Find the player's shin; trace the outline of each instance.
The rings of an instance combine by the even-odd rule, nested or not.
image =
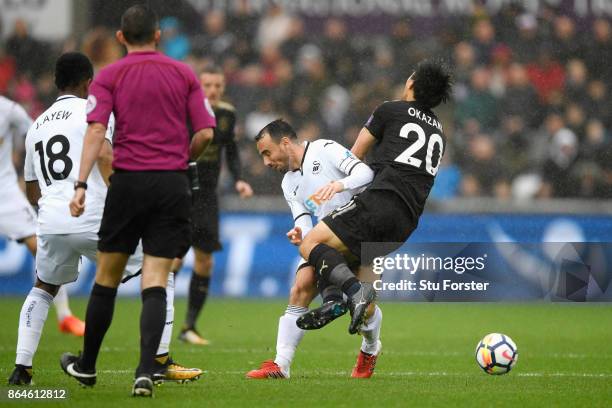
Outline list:
[[[275,362],[282,370],[287,379],[290,375],[290,367],[296,350],[304,335],[305,331],[297,327],[296,321],[300,316],[309,310],[305,307],[288,305],[284,314],[279,319]]]
[[[95,371],[96,362],[103,339],[112,321],[114,310],[117,288],[106,287],[95,283],[92,289],[86,312],[86,324],[83,351],[79,365],[82,370],[87,372],[91,372]]]
[[[362,342],[361,349],[364,353],[371,354],[377,354],[379,346],[378,345],[380,336],[380,332],[382,321],[382,312],[378,305],[375,305],[375,309],[373,314],[365,323],[361,328],[360,331],[363,337]]]
[[[157,357],[168,354],[172,335],[174,316],[174,291],[175,287],[174,278],[174,272],[169,272],[166,290],[166,314],[165,323],[162,335],[156,355]]]
[[[15,364],[27,367],[31,367],[33,358],[38,346],[46,318],[47,320],[48,311],[53,300],[53,296],[47,292],[39,288],[33,287],[28,295],[22,307],[20,315],[19,324],[16,359]]]
[[[142,309],[140,321],[140,327],[141,339],[140,346],[141,352],[139,365],[136,371],[136,377],[144,376],[152,376],[154,369],[154,361],[156,352],[159,346],[164,328],[166,317],[166,289],[160,286],[155,286],[146,288],[142,292]]]

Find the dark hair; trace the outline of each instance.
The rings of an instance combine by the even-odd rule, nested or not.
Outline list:
[[[59,90],[63,90],[79,86],[84,81],[91,80],[93,77],[93,67],[88,57],[81,53],[77,52],[69,52],[61,55],[56,62],[55,71],[55,85]]]
[[[292,128],[290,124],[282,119],[277,119],[263,127],[256,136],[255,139],[256,142],[260,140],[265,134],[269,134],[272,139],[276,142],[280,141],[281,137],[287,137],[290,139],[297,139],[297,135],[293,128]]]
[[[446,65],[440,61],[434,61],[426,60],[419,63],[413,75],[414,85],[414,96],[416,101],[428,109],[431,109],[446,101],[450,98],[452,83],[452,77]]]
[[[215,64],[208,64],[201,70],[200,74],[215,74],[224,75],[224,73],[223,69],[219,66]]]
[[[126,10],[121,17],[121,30],[127,42],[131,45],[143,45],[154,41],[154,36],[159,27],[158,18],[155,12],[149,7],[142,5],[134,5]]]

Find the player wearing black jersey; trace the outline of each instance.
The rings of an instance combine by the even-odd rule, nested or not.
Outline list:
[[[451,76],[440,62],[422,61],[406,82],[403,99],[384,103],[376,109],[361,131],[351,151],[361,160],[373,148],[373,159],[370,164],[376,173],[372,184],[362,193],[324,218],[306,237],[300,247],[300,253],[315,269],[318,274],[343,290],[347,296],[351,315],[349,333],[355,334],[361,325],[368,305],[374,301],[376,293],[371,284],[358,281],[347,265],[346,256],[358,256],[362,263],[368,264],[373,257],[385,255],[397,249],[398,244],[406,241],[416,227],[435,177],[445,148],[445,138],[442,126],[432,109],[448,99],[451,91]],[[361,243],[387,243],[376,253],[362,253]]]
[[[216,118],[217,126],[214,130],[213,140],[197,160],[199,190],[193,191],[192,221],[193,225],[192,242],[195,258],[189,290],[187,315],[178,339],[193,344],[205,345],[209,342],[201,336],[195,328],[196,322],[207,297],[213,265],[213,257],[212,253],[221,249],[218,226],[219,222],[217,188],[223,152],[230,172],[235,182],[235,188],[242,198],[249,198],[253,193],[251,186],[241,179],[241,166],[238,148],[236,144],[234,130],[236,121],[235,108],[228,103],[221,101],[225,87],[223,71],[214,65],[204,69],[200,76],[200,81],[206,96],[210,102]],[[180,264],[175,264],[177,270]]]

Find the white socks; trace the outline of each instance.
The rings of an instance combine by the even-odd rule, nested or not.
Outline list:
[[[40,340],[45,321],[46,321],[49,309],[53,300],[52,295],[41,289],[33,287],[26,298],[21,310],[19,322],[18,337],[15,363],[29,367],[32,366],[32,361]]]
[[[382,312],[378,305],[375,305],[375,312],[361,328],[361,333],[363,337],[362,342],[361,350],[366,353],[371,354],[378,354],[378,343],[379,339],[382,320]]]
[[[156,355],[168,354],[169,348],[172,336],[174,313],[174,293],[175,289],[174,276],[174,272],[169,272],[168,279],[166,289],[166,299],[167,303],[166,314],[166,319],[165,324],[159,346]]]
[[[305,331],[296,326],[296,321],[300,316],[309,310],[305,307],[288,305],[284,315],[279,318],[279,322],[277,338],[277,344],[276,349],[277,353],[274,362],[280,366],[285,377],[289,378],[290,374],[290,367],[297,347],[305,334]]]
[[[55,305],[58,322],[61,322],[64,318],[73,315],[69,307],[68,296],[67,291],[64,284],[62,285],[59,290],[57,294],[53,300],[54,305]]]

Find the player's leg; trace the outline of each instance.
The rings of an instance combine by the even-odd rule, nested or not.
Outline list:
[[[192,210],[192,221],[193,225],[192,238],[192,245],[194,252],[194,265],[189,288],[187,312],[185,321],[179,339],[189,343],[199,345],[206,345],[210,342],[203,338],[196,328],[196,324],[207,299],[214,265],[213,253],[221,249],[219,238],[219,218],[216,191],[210,188],[203,188],[197,192],[194,192]]]
[[[317,295],[316,278],[313,268],[306,263],[300,265],[296,273],[295,281],[290,291],[289,302],[284,314],[279,319],[276,349],[276,355],[274,360],[268,360],[264,361],[259,369],[249,371],[246,376],[253,379],[280,378],[290,378],[290,368],[297,348],[302,339],[305,332],[296,325],[296,320],[304,313],[308,311],[308,306]]]
[[[193,344],[202,345],[208,345],[209,341],[203,338],[196,329],[196,323],[207,299],[214,262],[213,254],[193,246],[194,256],[194,266],[189,287],[187,311],[185,321],[179,338],[183,341]]]
[[[308,233],[300,247],[300,254],[313,265],[319,277],[340,288],[347,295],[349,307],[351,314],[351,322],[349,326],[349,333],[354,334],[363,322],[363,318],[369,304],[375,299],[376,293],[371,284],[360,282],[355,276],[342,253],[348,253],[347,247],[325,222],[320,222]],[[354,202],[352,201],[332,213],[339,216],[349,211],[354,211]]]
[[[29,383],[31,379],[33,358],[37,349],[53,298],[62,284],[76,280],[78,273],[79,254],[72,249],[65,235],[42,235],[38,241],[38,255],[36,259],[37,277],[34,286],[29,293],[24,303],[20,313],[15,369],[8,383],[18,385]]]
[[[34,287],[31,289],[24,302],[20,313],[17,346],[16,351],[15,368],[8,381],[9,385],[26,385],[31,384],[33,359],[39,343],[50,306],[57,291],[59,286],[47,284],[41,281],[37,277]]]
[[[364,317],[364,323],[359,330],[362,337],[362,341],[356,362],[351,375],[354,378],[370,378],[373,374],[377,361],[382,349],[382,344],[380,340],[380,333],[382,322],[382,311],[378,305],[371,303]],[[377,279],[380,279],[380,275],[373,274],[371,267],[360,267],[358,277],[362,282],[372,282]]]

